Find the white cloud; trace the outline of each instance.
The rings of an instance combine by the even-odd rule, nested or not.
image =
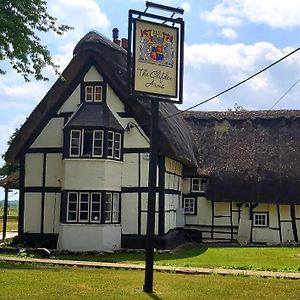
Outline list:
[[[231,39],[235,39],[237,36],[237,34],[235,30],[231,28],[223,28],[221,31],[221,35],[227,38]]]
[[[185,2],[181,4],[180,7],[183,8],[185,13],[190,13],[191,11],[191,5],[187,2]]]
[[[289,27],[300,26],[300,20],[299,16],[300,6],[300,1],[290,0],[262,0],[223,0],[210,11],[206,11],[201,14],[201,18],[209,22],[215,23],[220,26],[238,26],[242,24],[242,22],[247,21],[254,23],[266,24],[272,27],[288,28]]]
[[[222,44],[194,44],[185,46],[185,76],[184,107],[191,106],[215,95],[243,80],[282,57],[292,50],[290,47],[281,49],[275,47],[272,43],[261,42],[249,45],[238,43],[230,45]],[[247,109],[269,109],[272,105],[287,89],[299,76],[300,58],[300,54],[294,54],[274,67],[257,76],[233,90],[220,96],[217,100],[211,101],[197,108],[206,110],[222,110],[233,107],[236,102]],[[295,109],[300,108],[298,97],[300,85],[297,92],[297,87],[290,93],[287,96],[276,108],[291,108]]]

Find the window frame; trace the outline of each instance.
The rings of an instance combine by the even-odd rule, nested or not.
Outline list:
[[[85,223],[89,222],[90,214],[90,193],[86,192],[79,192],[78,195],[78,223]],[[87,206],[88,206],[87,210],[81,210],[82,199],[82,195],[87,195]],[[87,219],[81,219],[81,212],[87,212]]]
[[[269,212],[254,212],[253,211],[252,216],[253,227],[261,228],[265,228],[269,227]],[[265,223],[263,224],[259,224],[259,221],[261,221],[262,221],[262,220],[258,218],[257,220],[256,217],[261,217],[264,216]]]
[[[62,207],[66,209],[62,209],[61,222],[68,224],[120,224],[121,208],[121,193],[114,191],[85,191],[66,190],[68,191],[63,191],[64,199],[62,203],[64,203]],[[76,195],[76,211],[70,211],[69,207],[70,199],[70,195]],[[99,195],[99,210],[93,210],[93,195]],[[82,195],[87,195],[87,210],[82,210],[81,203],[82,205]],[[109,215],[110,217],[106,219],[106,205],[107,199],[110,199]],[[98,220],[93,220],[92,216],[95,211],[98,214],[99,218]],[[87,212],[87,219],[82,219],[80,215],[83,212]],[[69,219],[69,213],[71,212],[75,213],[75,219]]]
[[[69,142],[69,156],[72,157],[79,157],[81,156],[82,148],[81,150],[82,136],[81,138],[82,134],[82,130],[76,129],[71,129],[70,133]],[[75,132],[79,132],[79,135],[78,142],[79,140],[78,151],[80,153],[76,154],[72,154],[72,140],[75,138],[72,138],[72,134]]]
[[[90,195],[90,215],[89,217],[90,223],[94,223],[99,224],[101,223],[102,215],[101,217],[102,211],[102,193],[100,192],[91,192]],[[99,210],[100,211],[94,211],[93,208],[93,195],[100,195]],[[99,219],[97,220],[93,220],[92,216],[93,214],[93,212],[95,212],[99,213]]]
[[[197,214],[197,210],[196,199],[197,198],[189,196],[185,196],[183,199],[183,206],[185,214],[186,215],[195,215]],[[188,205],[189,210],[187,212],[186,208],[187,210],[186,201],[189,200],[189,207]],[[190,210],[191,199],[193,201],[192,205],[193,209],[193,211]]]
[[[87,104],[96,103],[105,103],[106,101],[106,82],[102,81],[83,81],[81,84],[81,97],[80,102],[83,103],[89,103]],[[96,95],[100,95],[99,99]]]
[[[193,192],[200,193],[198,192],[204,193],[206,192],[207,178],[191,178],[191,192]],[[198,189],[194,189],[194,183],[195,185],[194,181],[199,181],[199,183],[197,184],[199,187]],[[204,184],[205,188],[203,190],[203,186]]]
[[[67,201],[66,218],[66,222],[69,223],[77,223],[78,221],[78,193],[76,192],[69,192],[67,195]],[[76,194],[76,211],[72,211],[70,212],[74,212],[76,213],[76,217],[75,220],[69,220],[69,214],[70,210],[69,208],[70,198],[70,194]]]
[[[93,136],[92,153],[92,157],[103,157],[104,143],[104,130],[96,129],[94,130],[93,131]],[[97,148],[101,149],[101,154],[95,154],[95,140],[101,140],[101,147],[96,146],[98,147]],[[101,133],[101,139],[96,139],[95,137],[96,133]]]

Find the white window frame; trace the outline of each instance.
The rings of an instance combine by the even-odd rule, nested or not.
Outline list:
[[[92,153],[92,157],[103,157],[104,141],[104,131],[102,130],[93,130],[93,140]],[[101,140],[101,147],[95,146],[95,140]],[[101,149],[101,154],[95,154],[95,148],[97,148]],[[101,135],[101,139],[96,139],[95,137],[96,133],[100,133]]]
[[[84,91],[84,93],[85,97],[84,96],[85,102],[91,103],[94,102],[94,89],[93,85],[86,85]],[[92,98],[91,100],[88,100],[87,97],[88,94],[91,94]],[[91,87],[91,93],[87,93],[87,90],[90,89]]]
[[[122,146],[121,148],[122,142],[122,137],[121,133],[115,132],[114,135],[114,140],[113,145],[114,143],[113,147],[114,146],[113,152],[114,158],[119,160],[121,157],[121,152]],[[116,140],[116,137],[120,138],[119,139],[119,141]],[[118,147],[116,146],[117,142],[119,143]],[[116,155],[116,151],[118,151],[118,155]]]
[[[82,134],[81,130],[71,130],[70,135],[70,139],[69,156],[72,157],[80,157],[80,156],[82,152]],[[74,132],[79,132],[79,139],[78,137],[79,142],[78,149],[78,154],[72,154],[72,140],[76,138],[74,138],[72,137]]]
[[[112,221],[112,213],[113,197],[111,192],[109,193],[105,193],[105,197],[104,210],[104,222],[107,223],[111,223]],[[108,211],[106,207],[107,202],[110,202],[110,208]],[[109,213],[110,218],[107,218],[106,213]],[[108,201],[109,200],[111,201]]]
[[[113,193],[112,211],[112,221],[113,223],[117,223],[119,222],[119,218],[120,208],[119,210],[120,204],[120,194],[118,193]],[[116,219],[115,217],[116,215]]]
[[[90,222],[93,223],[101,223],[101,215],[102,209],[101,211],[102,193],[100,192],[93,192],[91,193],[90,202]],[[100,210],[94,211],[93,208],[93,195],[98,195],[100,196],[99,209]],[[98,213],[99,217],[99,219],[98,220],[94,220],[92,219],[92,215],[94,212]]]
[[[78,222],[81,223],[85,223],[89,222],[89,218],[90,214],[89,209],[90,211],[90,193],[88,192],[81,192],[79,193],[78,210]],[[88,208],[87,210],[81,210],[82,196],[83,195],[87,195],[87,200],[88,198],[87,202]],[[81,212],[87,212],[87,219],[81,219]]]
[[[267,212],[253,212],[253,226],[256,227],[267,227],[269,226],[268,221],[269,216]],[[264,219],[264,224],[260,224],[263,219]],[[260,218],[263,217],[265,218]]]
[[[107,158],[114,158],[114,140],[115,132],[111,131],[108,131],[107,136]],[[113,146],[109,147],[109,141],[113,142],[112,143],[112,145]],[[109,134],[111,133],[112,135],[112,139],[109,139]],[[111,149],[111,155],[109,155],[109,149]]]
[[[196,214],[196,199],[193,197],[184,197],[184,202],[183,200],[184,206],[184,208],[185,214],[189,215],[193,215]],[[188,202],[188,206],[187,204]],[[192,206],[192,210],[191,208]]]
[[[204,186],[206,187],[207,179],[203,178],[192,178],[191,183],[191,191],[194,192],[206,192],[206,188],[204,188],[202,187]],[[199,188],[198,189],[194,189],[194,185],[198,185]]]
[[[66,221],[70,223],[77,223],[78,219],[78,193],[76,192],[68,192],[67,205],[67,214]],[[75,194],[76,196],[76,210],[74,211],[73,210],[71,211],[69,209],[70,198],[70,194]],[[75,220],[70,220],[69,217],[69,212],[73,212],[77,213],[76,214],[76,216]]]
[[[103,86],[99,85],[95,85],[97,86],[94,86],[94,96],[93,98],[94,102],[102,102],[103,96]],[[97,88],[100,88],[101,93],[100,94],[100,98],[98,101],[96,98],[96,92]]]
[[[105,215],[104,220],[105,223],[119,223],[120,205],[120,195],[119,193],[111,192],[106,192],[105,195],[106,199],[105,197],[104,210],[105,210],[104,215]],[[108,202],[110,202],[110,209],[108,210],[107,211],[106,204]],[[107,219],[106,215],[108,212],[110,217],[108,218]],[[117,205],[113,204],[116,203],[117,203]]]

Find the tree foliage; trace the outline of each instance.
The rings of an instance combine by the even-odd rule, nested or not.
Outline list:
[[[47,12],[47,2],[43,0],[0,0],[0,60],[8,60],[14,69],[24,77],[25,81],[29,81],[30,76],[34,76],[38,80],[48,80],[42,74],[42,69],[48,65],[52,67],[58,75],[58,66],[54,64],[47,46],[41,44],[41,39],[36,35],[40,32],[53,32],[61,36],[72,27],[58,23],[58,20]],[[4,70],[0,67],[0,73],[5,74]]]
[[[4,177],[9,175],[19,170],[19,166],[10,164],[9,163],[5,163],[0,169],[0,177]],[[19,132],[19,128],[16,128],[14,132],[10,137],[7,143],[8,145],[9,146],[10,146],[12,142],[18,133]],[[2,157],[2,159],[5,159],[5,154],[3,154]]]

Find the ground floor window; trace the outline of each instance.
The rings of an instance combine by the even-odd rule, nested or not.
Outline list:
[[[184,204],[185,214],[196,214],[196,200],[195,198],[187,197],[183,200]]]
[[[268,225],[268,213],[266,212],[263,213],[259,212],[261,213],[255,212],[257,213],[253,213],[253,226],[260,227],[267,227]]]
[[[96,191],[70,191],[64,192],[63,201],[66,208],[65,210],[66,212],[64,216],[62,216],[62,220],[68,223],[120,223],[120,192]]]

